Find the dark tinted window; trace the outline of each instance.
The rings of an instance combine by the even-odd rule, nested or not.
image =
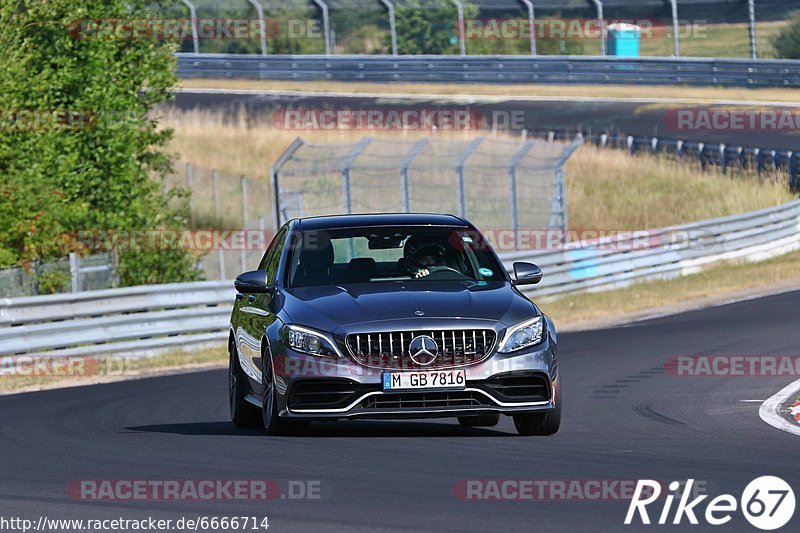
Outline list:
[[[293,242],[288,273],[290,287],[360,283],[427,280],[448,281],[500,281],[505,279],[502,269],[481,236],[475,231],[457,227],[408,226],[382,227],[348,228],[301,232]]]

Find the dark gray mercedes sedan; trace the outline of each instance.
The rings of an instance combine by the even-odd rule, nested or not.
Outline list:
[[[268,434],[281,434],[314,420],[456,417],[462,426],[494,426],[502,414],[511,416],[520,435],[552,435],[559,430],[563,397],[557,373],[556,332],[553,323],[516,286],[539,283],[543,273],[535,264],[515,262],[513,279],[479,231],[464,219],[450,215],[416,214],[385,214],[318,217],[288,221],[277,233],[256,270],[242,274],[235,282],[237,292],[229,336],[229,393],[231,417],[237,428],[263,424]]]

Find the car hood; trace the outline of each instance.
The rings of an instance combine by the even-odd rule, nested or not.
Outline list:
[[[415,281],[408,283],[391,282],[297,288],[285,290],[284,310],[292,322],[327,331],[339,331],[355,324],[361,324],[401,320],[419,322],[447,319],[458,320],[462,319],[485,320],[510,325],[540,313],[536,306],[523,296],[508,282],[438,282]]]

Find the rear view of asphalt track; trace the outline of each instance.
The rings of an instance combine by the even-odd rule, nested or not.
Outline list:
[[[780,475],[800,495],[800,448],[798,438],[768,426],[758,417],[759,404],[796,377],[677,377],[665,371],[664,363],[671,355],[798,354],[800,292],[792,292],[608,329],[560,335],[560,372],[566,394],[562,430],[553,437],[518,437],[509,418],[493,429],[462,429],[451,418],[437,421],[366,421],[317,424],[300,436],[269,438],[257,430],[237,431],[228,421],[225,370],[2,397],[0,403],[3,422],[0,439],[0,515],[33,518],[129,518],[199,516],[269,516],[270,531],[616,531],[622,529],[627,501],[462,501],[453,495],[453,486],[461,479],[583,480],[700,480],[712,496],[728,492],[738,498],[749,481],[763,475]],[[89,479],[260,479],[321,481],[322,499],[308,501],[126,502],[83,502],[66,496],[69,481]],[[727,526],[700,526],[692,530],[753,531],[739,512]],[[784,530],[798,530],[800,511]],[[647,529],[637,522],[630,530]],[[650,514],[656,520],[660,506]]]
[[[484,116],[493,117],[495,112],[509,114],[500,116],[524,117],[520,120],[526,130],[544,129],[567,130],[589,129],[598,133],[606,132],[638,136],[650,136],[696,142],[715,143],[780,150],[797,150],[800,146],[799,130],[737,131],[697,131],[675,130],[675,110],[753,109],[797,112],[796,108],[773,106],[650,103],[638,101],[555,99],[510,99],[505,101],[500,97],[475,97],[471,102],[461,98],[453,100],[445,96],[433,99],[415,97],[411,99],[388,97],[364,96],[306,95],[302,93],[208,92],[185,89],[179,92],[173,105],[180,110],[198,110],[222,112],[237,117],[243,112],[252,123],[267,122],[269,113],[277,109],[298,109],[305,110],[328,109],[346,110],[399,109],[468,109],[481,112]]]

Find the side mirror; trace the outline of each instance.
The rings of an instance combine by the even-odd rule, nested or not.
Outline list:
[[[534,264],[525,262],[515,262],[513,265],[516,281],[515,279],[515,285],[531,285],[539,283],[543,277],[543,273],[540,267]]]
[[[271,288],[267,282],[267,272],[263,270],[257,270],[244,273],[237,277],[234,283],[235,288],[239,293],[246,294],[252,294],[267,293],[271,292]]]

